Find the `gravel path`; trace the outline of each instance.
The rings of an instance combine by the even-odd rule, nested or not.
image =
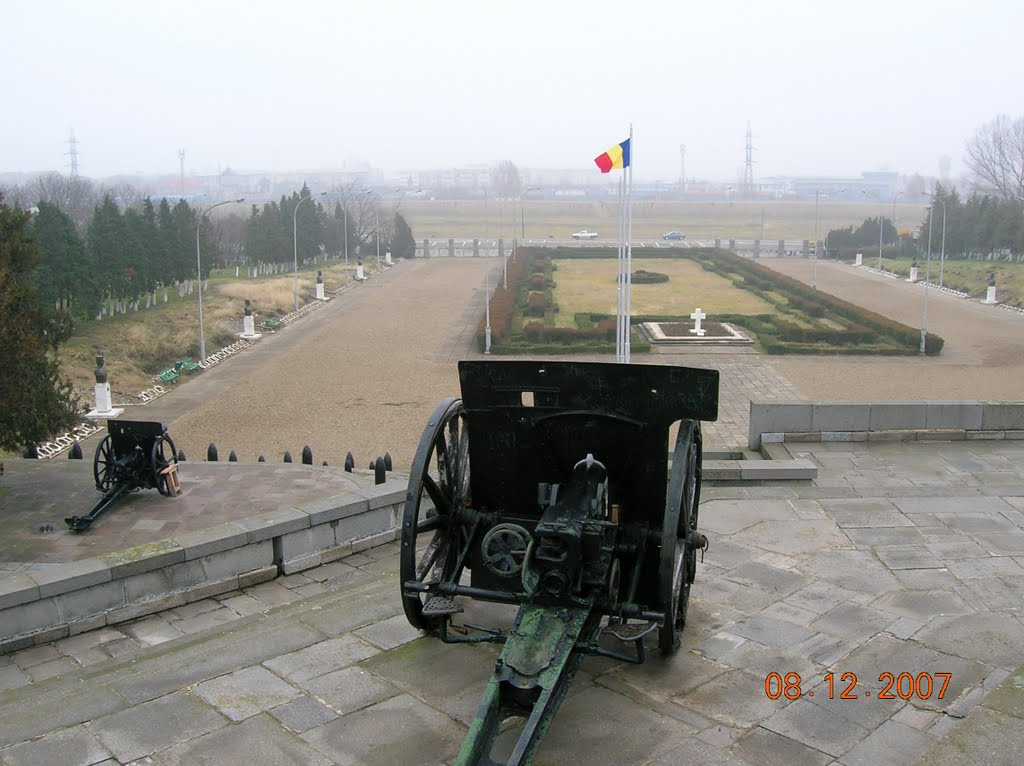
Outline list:
[[[162,417],[175,441],[191,459],[202,459],[210,442],[217,443],[223,461],[233,449],[242,461],[253,461],[260,454],[277,463],[287,449],[298,462],[304,444],[312,448],[315,461],[339,465],[350,450],[360,468],[388,450],[397,468],[409,466],[430,411],[444,397],[459,394],[456,361],[480,356],[473,346],[473,335],[481,314],[485,270],[500,279],[500,262],[474,258],[437,258],[407,261],[336,298],[324,308],[232,360],[209,371],[132,417]],[[941,357],[768,357],[744,351],[673,351],[635,356],[634,362],[681,364],[722,370],[721,419],[705,426],[709,444],[732,447],[745,442],[745,417],[751,399],[838,401],[848,400],[1021,399],[1024,392],[1024,318],[970,301],[929,291],[929,328],[947,340]],[[843,265],[818,262],[818,288],[916,327],[920,325],[923,288]],[[811,261],[803,259],[762,259],[762,263],[810,284]]]
[[[265,363],[232,381],[167,425],[174,441],[189,457],[204,458],[209,442],[216,442],[222,461],[232,449],[244,461],[254,461],[260,453],[277,463],[287,449],[298,463],[304,444],[312,448],[315,463],[341,464],[350,450],[358,467],[366,468],[371,460],[389,450],[396,466],[409,466],[430,411],[445,397],[459,394],[456,362],[466,354],[483,308],[484,271],[489,267],[500,275],[500,263],[477,258],[409,260],[334,299],[342,305],[331,304],[278,334],[282,337],[293,335],[291,344],[273,353],[264,353]],[[231,377],[233,360],[209,372]],[[246,355],[261,355],[263,341]],[[202,383],[205,373],[188,386]]]
[[[816,401],[869,400],[891,401],[914,400],[1018,400],[1024,398],[1024,316],[1002,311],[974,300],[958,298],[929,289],[927,329],[946,340],[939,357],[773,357],[771,363],[786,378],[808,399]],[[847,265],[819,261],[817,268],[818,289],[919,329],[923,321],[924,286],[884,277]],[[810,285],[813,263],[808,259],[763,259],[759,262]]]

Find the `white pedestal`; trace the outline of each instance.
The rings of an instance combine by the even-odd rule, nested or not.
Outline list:
[[[364,276],[363,267],[361,263],[357,267],[356,280],[362,281],[365,277]]]
[[[911,267],[910,272],[910,276],[907,281],[914,283],[918,281],[918,271],[917,267]]]
[[[243,316],[243,331],[240,335],[241,338],[248,339],[257,339],[261,337],[261,334],[255,333],[254,322],[254,317],[250,316]]]
[[[392,265],[392,257],[390,252],[388,251],[385,255],[385,264],[389,266]]]
[[[859,267],[863,265],[863,254],[861,253],[857,253],[855,257],[855,265]]]
[[[93,420],[115,418],[124,412],[124,408],[112,408],[111,403],[111,396],[109,383],[97,383],[94,389],[95,393],[96,405],[95,409],[86,414],[86,418]]]
[[[992,304],[996,303],[996,286],[988,286],[984,303],[988,304]]]
[[[316,283],[316,299],[321,301],[325,300],[324,287],[323,283]]]

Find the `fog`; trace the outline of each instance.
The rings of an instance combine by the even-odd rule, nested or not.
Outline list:
[[[905,3],[784,0],[777,2],[495,2],[462,0],[342,2],[120,2],[106,1],[29,3],[3,0],[1,36],[6,63],[4,119],[0,120],[0,172],[68,171],[70,132],[77,138],[79,172],[94,179],[116,174],[178,173],[180,148],[189,174],[373,167],[390,172],[512,160],[522,167],[594,169],[593,158],[633,132],[636,178],[669,180],[680,177],[680,145],[686,144],[686,177],[729,180],[743,175],[747,122],[751,125],[755,179],[779,175],[852,175],[877,170],[938,175],[942,156],[949,157],[953,176],[963,173],[963,146],[978,127],[1002,112],[1019,117],[1024,100],[1017,54],[1024,7],[1019,1]]]

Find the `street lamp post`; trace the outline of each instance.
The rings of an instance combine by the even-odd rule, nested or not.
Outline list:
[[[928,245],[926,257],[926,277],[924,287],[923,310],[923,316],[921,333],[920,352],[924,356],[926,353],[927,327],[927,302],[930,277],[930,260],[932,229],[932,218],[933,206],[929,208],[929,224]]]
[[[940,288],[944,287],[944,262],[945,242],[946,220],[946,206],[944,200],[936,196],[936,200],[942,205],[943,214],[942,225],[941,248],[940,259]]]
[[[197,260],[198,304],[199,336],[199,353],[201,361],[206,359],[203,320],[202,293],[202,279],[200,249],[200,231],[201,223],[206,214],[218,207],[227,204],[244,202],[244,198],[240,198],[235,200],[229,200],[215,204],[202,211],[197,220],[196,242]]]
[[[312,198],[313,194],[307,197],[301,197],[293,210],[293,258],[294,280],[294,310],[298,311],[299,307],[298,290],[297,244],[297,211],[302,202]],[[327,192],[320,192],[315,196],[324,196]]]
[[[897,241],[899,236],[897,227],[896,226],[896,203],[899,197],[903,196],[904,192],[899,192],[894,195],[893,202],[893,210],[892,223],[897,233]],[[879,270],[882,271],[882,251],[880,246],[879,257]]]
[[[819,244],[818,240],[819,236],[819,226],[820,222],[819,205],[819,200],[821,196],[829,197],[827,194],[822,193],[820,189],[816,189],[815,194],[815,243],[814,252],[812,260],[812,289],[816,290],[816,267]],[[845,187],[836,190],[836,193],[841,193],[846,191]],[[826,237],[826,249],[827,247],[827,235]]]

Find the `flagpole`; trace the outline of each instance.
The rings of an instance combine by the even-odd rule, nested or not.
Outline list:
[[[616,279],[617,287],[616,324],[616,363],[622,363],[624,352],[622,326],[623,328],[623,309],[624,303],[623,286],[623,260],[624,256],[623,247],[624,225],[624,180],[621,176],[617,183],[617,272]]]
[[[630,127],[629,147],[630,155],[628,169],[627,192],[626,191],[627,202],[626,262],[625,310],[624,317],[624,360],[627,365],[630,361],[631,337],[630,325],[631,307],[631,253],[632,231],[632,196],[634,153],[633,130],[631,122]]]

